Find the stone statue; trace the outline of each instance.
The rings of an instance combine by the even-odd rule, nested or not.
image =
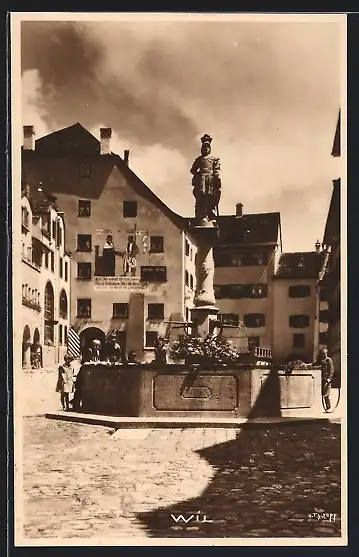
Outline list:
[[[211,153],[211,146],[212,138],[206,133],[201,139],[202,144],[201,151],[201,156],[197,157],[194,162],[190,171],[193,175],[192,183],[193,187],[193,194],[196,200],[195,211],[195,217],[199,224],[205,225],[209,222],[216,222],[215,208],[218,214],[218,206],[221,195],[220,162],[219,158],[214,157]]]

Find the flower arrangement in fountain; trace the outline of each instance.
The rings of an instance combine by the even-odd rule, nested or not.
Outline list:
[[[170,348],[169,355],[172,360],[176,361],[185,360],[186,363],[194,363],[210,365],[219,364],[232,364],[239,363],[240,352],[235,349],[227,338],[220,336],[215,336],[209,335],[203,338],[199,337],[193,337],[189,335],[180,335]]]

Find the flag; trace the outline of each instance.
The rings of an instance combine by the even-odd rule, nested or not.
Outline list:
[[[78,334],[73,327],[70,327],[69,331],[68,332],[67,349],[69,354],[70,355],[75,358],[79,358],[80,356],[80,338]]]

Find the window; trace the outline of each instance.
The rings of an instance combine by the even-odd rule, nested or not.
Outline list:
[[[194,287],[194,281],[193,276],[191,273],[189,279],[191,280],[189,281],[190,287],[192,290]]]
[[[64,275],[65,281],[68,281],[68,263],[66,260],[64,269],[65,271]]]
[[[188,307],[186,307],[185,310],[185,320],[188,322],[190,319],[190,311]]]
[[[80,279],[91,279],[91,263],[89,262],[78,262],[77,265],[77,278]]]
[[[29,213],[26,207],[22,207],[22,225],[26,227],[27,228],[29,228]]]
[[[237,314],[218,314],[218,320],[222,323],[228,325],[238,326],[239,324],[239,315]]]
[[[67,343],[68,337],[68,329],[66,325],[64,328],[64,343]]]
[[[190,249],[190,258],[191,262],[193,258],[193,251],[191,247]]]
[[[91,299],[77,299],[77,317],[80,317],[91,318]]]
[[[156,344],[158,337],[158,332],[156,331],[146,331],[145,336],[145,346],[148,347],[154,347]]]
[[[59,273],[61,279],[63,276],[63,260],[64,259],[60,258],[59,263]]]
[[[55,262],[54,257],[54,253],[52,252],[50,252],[51,264],[51,271],[54,272]]]
[[[62,245],[62,237],[63,231],[60,224],[60,220],[59,218],[57,225],[57,245],[60,246]]]
[[[123,201],[123,217],[126,218],[133,218],[137,217],[137,201]]]
[[[186,256],[189,256],[190,250],[190,246],[188,241],[186,240],[185,244]]]
[[[90,252],[92,249],[92,239],[90,234],[78,234],[77,237],[77,251],[84,252]]]
[[[267,297],[268,295],[268,285],[259,283],[260,284],[254,284],[248,285],[249,295],[249,297],[254,298],[260,298]]]
[[[147,282],[167,282],[166,271],[166,266],[141,266],[141,280]]]
[[[162,253],[164,250],[164,243],[163,236],[151,236],[150,239],[150,252],[153,253]]]
[[[258,254],[254,253],[244,253],[242,256],[242,266],[255,266],[260,264]]]
[[[56,234],[57,227],[56,222],[55,220],[52,220],[52,238],[55,239],[56,239],[57,235]]]
[[[164,318],[164,304],[162,303],[149,303],[148,306],[148,319],[159,320],[165,319]]]
[[[78,216],[81,217],[90,217],[91,215],[91,201],[87,200],[79,200],[78,203]]]
[[[214,250],[214,258],[215,266],[222,267],[228,267],[232,266],[232,260],[233,254],[219,251],[218,250]]]
[[[304,328],[309,326],[309,316],[305,315],[293,315],[289,316],[289,326],[292,328]]]
[[[251,328],[255,328],[264,327],[265,325],[265,315],[263,314],[245,314],[244,317],[244,323],[246,327]]]
[[[305,335],[301,333],[299,334],[295,333],[297,334],[293,334],[293,347],[296,348],[304,348],[305,346]]]
[[[91,176],[91,169],[90,164],[86,162],[87,163],[82,163],[79,167],[79,177],[82,178],[89,179]]]
[[[218,299],[223,298],[234,299],[238,299],[246,297],[246,293],[247,289],[246,285],[234,284],[228,284],[224,285],[214,285],[215,297]]]
[[[327,345],[328,341],[328,332],[326,331],[319,333],[319,344],[322,345]]]
[[[49,254],[50,253],[46,252],[44,254],[44,260],[45,268],[48,269],[49,265]]]
[[[60,295],[59,305],[59,309],[60,317],[64,319],[67,319],[68,315],[68,304],[67,297],[66,293],[64,289],[62,289]]]
[[[319,321],[322,323],[328,323],[329,321],[329,310],[327,309],[323,309],[325,310],[320,310],[319,315]]]
[[[63,326],[61,325],[59,325],[59,344],[62,345],[63,341]]]
[[[53,288],[50,282],[48,282],[45,288],[44,303],[44,338],[45,344],[54,343],[54,293]]]
[[[329,299],[329,292],[328,288],[320,288],[319,293],[320,301],[328,301]]]
[[[127,319],[129,316],[129,304],[127,303],[113,303],[113,318],[118,318]]]
[[[189,286],[189,274],[187,270],[185,272],[185,282],[186,286]]]
[[[302,298],[310,296],[311,293],[311,289],[309,285],[295,285],[289,287],[289,292],[288,290],[289,297],[296,298]]]

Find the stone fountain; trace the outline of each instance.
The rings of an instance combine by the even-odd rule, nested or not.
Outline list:
[[[308,368],[295,370],[289,375],[283,370],[272,368],[268,352],[260,349],[238,359],[236,363],[228,365],[221,363],[194,367],[187,364],[164,363],[164,359],[147,364],[118,365],[114,364],[88,363],[81,367],[79,386],[82,403],[80,413],[149,418],[212,418],[287,417],[317,416],[321,406],[320,375],[317,370]],[[214,269],[213,248],[219,236],[218,207],[221,195],[220,160],[211,154],[212,138],[206,133],[201,139],[201,154],[195,160],[191,168],[193,191],[195,199],[195,218],[188,231],[197,243],[196,271],[196,288],[190,322],[182,325],[189,326],[193,337],[205,339],[208,335],[219,336],[222,326],[217,320],[218,311],[214,293]]]

